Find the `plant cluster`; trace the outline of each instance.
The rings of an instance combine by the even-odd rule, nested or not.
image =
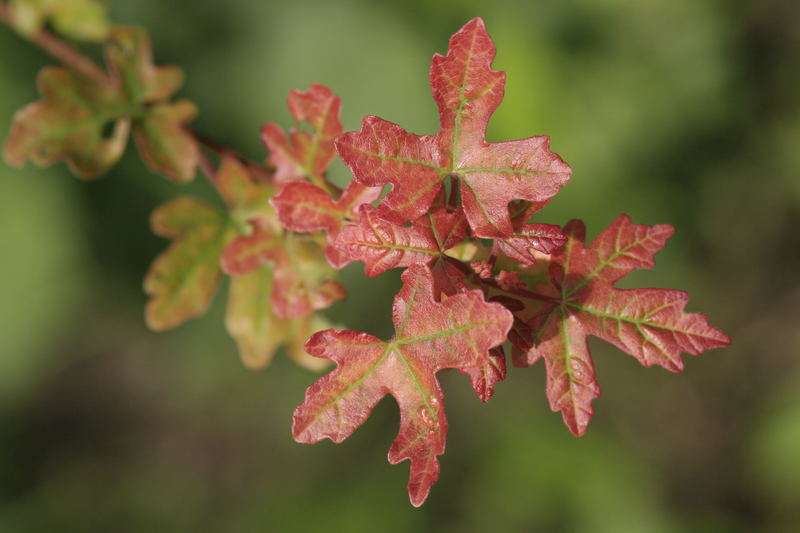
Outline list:
[[[199,167],[217,190],[225,208],[192,197],[178,197],[153,211],[151,229],[173,243],[155,259],[145,279],[147,325],[154,330],[167,330],[206,312],[223,274],[231,277],[226,323],[246,365],[257,368],[267,365],[280,345],[298,362],[315,367],[332,360],[337,367],[310,386],[294,414],[293,435],[298,442],[342,441],[357,429],[386,394],[394,397],[400,409],[400,430],[389,452],[389,462],[410,461],[409,495],[413,506],[422,505],[437,477],[447,429],[443,393],[435,373],[452,368],[468,375],[477,397],[486,402],[506,375],[506,351],[515,367],[526,368],[542,358],[547,372],[546,398],[575,435],[584,434],[600,390],[586,339],[590,334],[609,342],[647,366],[658,365],[675,372],[683,370],[682,351],[694,355],[730,342],[700,314],[684,312],[689,295],[673,289],[618,289],[614,283],[636,269],[654,267],[653,257],[673,232],[671,225],[639,226],[622,214],[587,245],[584,223],[573,219],[563,227],[537,222],[535,216],[569,179],[572,169],[550,149],[546,135],[489,144],[484,137],[488,121],[503,98],[505,74],[491,69],[496,49],[480,18],[473,19],[451,37],[447,55],[433,55],[429,79],[440,117],[440,130],[433,136],[418,136],[378,117],[366,116],[359,131],[345,133],[339,120],[340,98],[322,84],[289,93],[288,108],[298,124],[287,132],[270,122],[260,132],[270,155],[264,164],[253,162],[193,131],[188,125],[197,111],[191,102],[172,99],[183,79],[176,66],[154,66],[149,38],[143,29],[110,26],[96,1],[18,0],[0,6],[0,18],[64,62],[64,66],[43,68],[37,82],[42,98],[16,114],[4,151],[10,164],[65,162],[76,176],[89,179],[103,174],[121,157],[131,133],[147,167],[181,184],[191,180]],[[346,295],[336,271],[352,261],[363,262],[367,277],[403,267],[403,286],[392,307],[395,336],[385,341],[363,332],[330,330],[319,312]],[[41,27],[47,22],[69,37],[100,41],[104,47],[104,69]],[[329,181],[325,172],[338,153],[354,176],[344,191]]]

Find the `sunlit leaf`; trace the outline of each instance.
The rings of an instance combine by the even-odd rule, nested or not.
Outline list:
[[[408,490],[412,505],[418,506],[423,503],[439,474],[438,456],[444,452],[447,423],[443,407],[443,392],[434,374],[449,367],[465,370],[490,364],[491,350],[503,342],[512,322],[511,314],[499,304],[486,303],[480,291],[464,292],[438,302],[434,299],[432,274],[426,266],[417,264],[410,267],[403,275],[403,288],[395,298],[393,317],[396,333],[392,341],[386,342],[365,333],[350,330],[342,331],[326,330],[311,337],[306,346],[310,354],[334,361],[339,367],[307,389],[305,400],[294,412],[293,435],[298,442],[312,443],[327,438],[340,443],[366,421],[375,405],[388,393],[394,397],[400,409],[400,431],[389,452],[389,460],[392,464],[408,459],[412,462]]]
[[[572,171],[560,158],[549,150],[549,138],[544,136],[498,143],[486,143],[485,133],[489,118],[502,100],[505,74],[491,69],[495,48],[480,18],[469,22],[451,38],[447,56],[435,55],[431,63],[430,78],[434,98],[438,104],[441,129],[435,136],[415,136],[397,125],[373,116],[366,116],[359,132],[345,133],[336,140],[336,148],[359,182],[368,186],[392,185],[392,189],[380,204],[382,217],[400,224],[417,218],[427,211],[447,178],[455,176],[460,184],[462,203],[471,228],[480,237],[509,237],[514,231],[508,208],[510,201],[523,200],[538,208],[542,207],[570,177]]]
[[[614,283],[636,269],[654,267],[653,256],[673,233],[673,228],[667,225],[649,226],[633,224],[627,216],[621,215],[586,248],[583,222],[573,220],[563,227],[569,242],[551,258],[549,282],[536,287],[547,299],[535,302],[537,309],[529,318],[522,312],[510,339],[517,348],[514,361],[516,366],[529,366],[540,358],[544,358],[547,372],[547,393],[551,408],[562,412],[565,423],[575,435],[583,434],[593,414],[592,402],[600,393],[593,362],[586,341],[587,334],[600,337],[635,357],[645,366],[658,365],[676,373],[683,370],[682,351],[696,356],[707,349],[724,346],[729,343],[728,337],[708,324],[704,315],[683,312],[689,296],[683,291],[660,289],[617,289]],[[526,294],[520,293],[514,296],[524,302]]]

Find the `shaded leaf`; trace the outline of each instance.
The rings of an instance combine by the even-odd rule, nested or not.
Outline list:
[[[17,112],[8,138],[4,146],[4,155],[10,164],[20,166],[29,159],[41,166],[49,165],[57,161],[64,160],[75,175],[82,178],[94,178],[104,173],[121,157],[126,145],[130,124],[129,120],[122,118],[128,110],[114,88],[100,86],[76,73],[62,67],[45,67],[40,71],[36,85],[43,98]],[[104,130],[108,124],[113,125],[110,138],[104,137]]]
[[[495,246],[500,252],[524,265],[533,265],[536,261],[536,252],[550,254],[563,245],[567,239],[558,226],[547,224],[522,224],[508,237],[495,239]]]
[[[314,370],[320,370],[326,366],[326,361],[311,357],[305,352],[303,342],[314,332],[329,327],[322,318],[316,315],[306,318],[291,320],[283,320],[275,315],[272,305],[273,274],[270,266],[264,265],[246,274],[231,277],[228,304],[225,322],[227,330],[236,341],[243,363],[250,368],[258,369],[268,365],[279,347],[284,346],[288,355],[299,364]]]
[[[461,200],[470,226],[476,235],[489,238],[510,236],[514,231],[507,204],[524,199],[532,209],[540,209],[570,177],[571,170],[560,158],[549,150],[549,138],[544,136],[498,143],[486,143],[485,132],[489,118],[502,100],[505,75],[490,68],[496,51],[482,20],[478,18],[469,22],[451,38],[447,56],[435,55],[431,63],[430,78],[434,98],[438,104],[441,129],[435,136],[420,136],[409,133],[399,126],[374,116],[366,116],[359,132],[345,133],[336,140],[337,151],[360,183],[369,186],[392,185],[392,189],[380,204],[382,217],[400,224],[418,218],[428,210],[447,177],[457,177],[460,184]]]
[[[150,298],[146,308],[146,321],[149,328],[158,331],[173,328],[186,320],[204,314],[221,279],[220,256],[226,243],[233,235],[233,229],[227,217],[220,211],[206,202],[187,197],[179,197],[157,208],[151,218],[151,227],[156,234],[174,241],[152,264],[144,282],[144,290]]]
[[[58,32],[68,37],[85,41],[103,41],[107,36],[111,26],[107,13],[107,7],[104,2],[96,0],[10,0],[8,6],[11,20],[14,27],[23,34],[29,37],[40,31],[49,19]]]
[[[150,107],[142,118],[134,124],[134,137],[142,159],[153,172],[162,174],[179,183],[185,183],[193,180],[198,162],[199,148],[195,139],[185,126],[196,114],[196,108],[194,104],[184,99],[176,102],[159,104]]]
[[[423,503],[439,473],[438,456],[444,452],[447,423],[443,407],[443,392],[434,374],[445,368],[469,369],[486,365],[491,357],[490,350],[503,342],[512,322],[511,314],[499,304],[485,302],[480,291],[464,292],[438,302],[434,299],[432,274],[426,266],[417,264],[405,271],[402,277],[404,284],[394,301],[393,313],[396,335],[389,343],[361,332],[325,330],[312,336],[305,346],[310,354],[335,361],[338,367],[306,390],[305,400],[294,412],[293,435],[298,442],[312,443],[327,438],[340,443],[366,421],[375,405],[388,393],[394,397],[400,409],[400,431],[389,452],[389,460],[392,464],[408,459],[412,462],[408,490],[412,505],[418,506]]]
[[[277,316],[284,319],[306,317],[314,311],[326,308],[346,295],[344,289],[335,279],[335,271],[327,264],[321,248],[311,240],[297,236],[276,233],[257,219],[252,219],[252,234],[234,239],[225,249],[222,259],[222,269],[230,275],[240,275],[248,273],[262,265],[269,264],[273,266],[274,284],[272,295],[273,308]]]
[[[515,333],[509,338],[516,347],[514,364],[525,367],[543,357],[547,371],[547,394],[552,409],[561,411],[565,422],[574,434],[582,435],[593,414],[592,402],[600,393],[591,356],[586,341],[586,335],[596,335],[637,358],[645,366],[658,365],[676,373],[684,369],[680,352],[696,355],[707,349],[724,346],[729,343],[728,337],[708,324],[704,315],[683,312],[689,296],[682,291],[661,289],[617,289],[612,284],[636,269],[654,267],[653,256],[673,233],[673,228],[667,225],[649,226],[633,224],[627,216],[621,215],[585,249],[585,225],[575,219],[563,227],[569,242],[551,258],[549,284],[538,287],[552,303],[538,302],[539,310],[523,321],[527,327],[515,327]]]
[[[107,61],[131,103],[136,105],[168,100],[183,84],[183,72],[177,66],[171,65],[156,67],[153,61],[152,45],[146,29],[137,27],[117,26],[111,32],[106,49]]]

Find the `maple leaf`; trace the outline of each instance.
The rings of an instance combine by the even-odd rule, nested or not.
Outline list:
[[[323,174],[335,157],[334,138],[344,131],[339,120],[340,98],[327,87],[321,84],[312,84],[307,92],[292,90],[287,99],[287,105],[294,119],[299,122],[304,120],[314,127],[314,134],[295,128],[289,129],[289,139],[277,124],[267,123],[262,128],[262,138],[270,152],[269,163],[275,167],[275,180],[279,183],[295,179],[308,178],[318,185],[325,183]]]
[[[172,103],[167,102],[183,83],[183,72],[175,65],[159,66],[154,65],[150,38],[144,29],[133,27],[117,27],[112,30],[106,50],[106,57],[115,81],[126,95],[129,103],[140,111],[134,112],[133,130],[137,146],[144,162],[153,172],[162,174],[179,183],[184,183],[193,180],[199,157],[199,148],[194,137],[185,126],[198,113],[193,103],[183,100]]]
[[[392,185],[392,189],[380,204],[382,217],[400,224],[418,218],[428,210],[446,178],[453,176],[458,178],[462,203],[471,228],[478,237],[509,237],[514,231],[508,208],[510,202],[520,200],[531,202],[528,206],[539,210],[571,176],[570,167],[549,150],[549,138],[545,136],[497,143],[486,143],[485,132],[489,118],[503,98],[505,73],[491,70],[491,64],[495,56],[495,47],[480,17],[469,22],[450,38],[448,55],[435,54],[431,63],[430,78],[434,98],[438,104],[441,129],[435,136],[421,136],[409,133],[399,126],[374,116],[366,116],[359,132],[347,132],[336,139],[336,149],[357,180],[367,186]]]
[[[402,275],[403,287],[395,298],[392,315],[396,333],[392,341],[386,342],[368,334],[350,330],[340,331],[328,330],[317,333],[308,340],[305,347],[310,354],[333,361],[339,366],[307,389],[304,402],[294,412],[293,435],[298,442],[313,443],[327,438],[340,443],[366,420],[377,403],[388,393],[394,397],[400,409],[400,431],[389,452],[389,462],[395,464],[406,459],[411,461],[408,491],[412,505],[418,506],[423,503],[439,473],[438,455],[444,453],[447,424],[443,407],[443,392],[434,374],[445,368],[469,369],[486,365],[491,356],[490,350],[503,342],[512,322],[511,314],[499,304],[486,303],[480,291],[463,292],[438,302],[434,299],[432,274],[426,266],[417,264],[408,268]]]
[[[270,200],[277,212],[279,221],[287,229],[302,233],[320,230],[325,231],[328,244],[325,254],[330,264],[335,268],[343,268],[350,260],[346,254],[342,254],[335,245],[336,240],[346,222],[358,219],[358,207],[373,201],[379,196],[381,189],[366,187],[356,182],[350,183],[337,200],[333,200],[329,193],[316,185],[303,181],[290,181],[284,185],[279,193]]]
[[[250,221],[252,228],[251,234],[234,239],[226,248],[222,257],[222,268],[227,274],[234,275],[245,274],[264,264],[272,264],[275,285],[272,294],[273,308],[278,316],[283,319],[304,317],[316,310],[324,309],[345,296],[345,291],[342,285],[335,280],[335,273],[325,260],[322,249],[311,239],[274,232],[256,218]]]
[[[196,106],[185,99],[172,103],[162,103],[151,107],[143,117],[135,122],[134,137],[142,159],[150,169],[157,173],[162,174],[181,184],[193,179],[199,156],[199,148],[196,141],[184,125],[196,115]]]
[[[278,317],[274,311],[272,303],[273,273],[269,265],[262,265],[246,274],[231,277],[228,303],[225,322],[227,330],[236,341],[243,364],[251,368],[259,369],[268,365],[279,347],[284,345],[288,356],[299,364],[313,370],[320,370],[327,366],[327,362],[308,355],[304,348],[304,342],[312,333],[329,327],[325,320],[317,314],[294,320],[285,320]]]
[[[662,248],[674,229],[668,225],[647,226],[633,224],[627,215],[621,215],[589,245],[585,247],[585,225],[576,219],[563,227],[569,242],[551,258],[548,285],[537,285],[544,298],[534,303],[540,308],[526,319],[519,312],[509,339],[516,347],[514,361],[515,366],[529,366],[541,357],[545,361],[547,377],[547,394],[552,410],[561,411],[565,423],[575,435],[582,435],[593,414],[592,401],[601,394],[586,337],[593,334],[633,356],[645,366],[658,365],[676,373],[684,369],[680,352],[696,355],[707,349],[724,346],[729,343],[728,337],[708,324],[704,315],[683,312],[689,296],[684,291],[661,289],[617,289],[614,283],[636,269],[654,267],[653,255]],[[524,294],[515,296],[524,300]]]
[[[172,328],[191,318],[201,315],[207,310],[222,275],[219,258],[226,243],[235,234],[227,216],[220,210],[203,201],[187,197],[179,197],[156,209],[151,218],[151,227],[155,234],[175,240],[173,244],[156,258],[145,278],[144,289],[150,299],[146,308],[146,321],[149,328],[160,331]]]
[[[413,264],[430,264],[443,258],[444,252],[465,238],[468,230],[463,213],[460,209],[452,213],[441,208],[423,215],[410,226],[403,226],[381,219],[376,208],[364,204],[360,209],[360,217],[357,223],[345,226],[335,243],[350,259],[364,262],[366,276],[374,277],[392,268],[409,266]]]
[[[41,70],[37,79],[37,87],[43,98],[27,106],[16,113],[9,137],[4,146],[4,154],[10,165],[21,166],[28,159],[41,166],[46,166],[60,160],[65,160],[73,174],[82,178],[93,178],[102,174],[118,160],[124,151],[130,127],[130,121],[121,117],[124,102],[113,88],[98,85],[74,72],[62,67],[46,67]],[[105,124],[114,124],[111,138],[105,138],[104,133]]]
[[[29,37],[40,31],[49,19],[58,32],[75,39],[89,41],[100,41],[106,38],[109,32],[111,25],[107,17],[107,6],[97,0],[10,0],[8,7],[12,25],[21,33]]]

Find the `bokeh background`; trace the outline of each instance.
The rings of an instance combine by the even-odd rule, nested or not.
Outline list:
[[[397,406],[385,399],[368,423],[343,444],[296,445],[290,438],[291,413],[316,375],[280,357],[264,372],[246,371],[222,325],[224,288],[209,315],[166,334],[150,334],[143,325],[141,280],[150,260],[167,244],[149,233],[146,218],[153,207],[178,193],[209,194],[202,179],[183,189],[149,173],[131,150],[107,177],[89,184],[71,178],[64,167],[12,169],[0,162],[0,532],[152,532],[433,531],[657,532],[800,531],[800,4],[796,0],[364,1],[110,1],[115,22],[144,25],[151,31],[158,61],[183,65],[188,81],[182,94],[200,105],[197,128],[260,160],[265,156],[257,131],[266,120],[290,125],[284,102],[287,91],[321,81],[342,96],[345,128],[357,129],[364,114],[380,115],[418,133],[434,133],[438,115],[427,84],[429,59],[468,18],[483,16],[500,50],[494,66],[509,73],[505,101],[490,123],[489,141],[550,134],[553,148],[574,167],[574,178],[537,219],[560,224],[575,216],[585,219],[592,237],[623,211],[640,223],[672,223],[677,230],[654,270],[635,273],[625,284],[685,289],[693,296],[688,310],[701,311],[733,338],[733,346],[689,359],[683,375],[643,367],[615,348],[590,340],[603,392],[586,437],[575,439],[546,405],[543,365],[513,372],[486,406],[474,398],[463,375],[443,373],[450,427],[441,476],[424,508],[412,509],[405,493],[408,465],[389,466],[385,456],[397,429]],[[348,327],[389,335],[391,297],[399,285],[396,274],[370,280],[355,265],[344,272],[351,297],[328,314]],[[8,129],[14,111],[35,98],[34,73],[51,60],[0,27],[0,128]],[[346,181],[346,169],[338,164],[333,175]]]

